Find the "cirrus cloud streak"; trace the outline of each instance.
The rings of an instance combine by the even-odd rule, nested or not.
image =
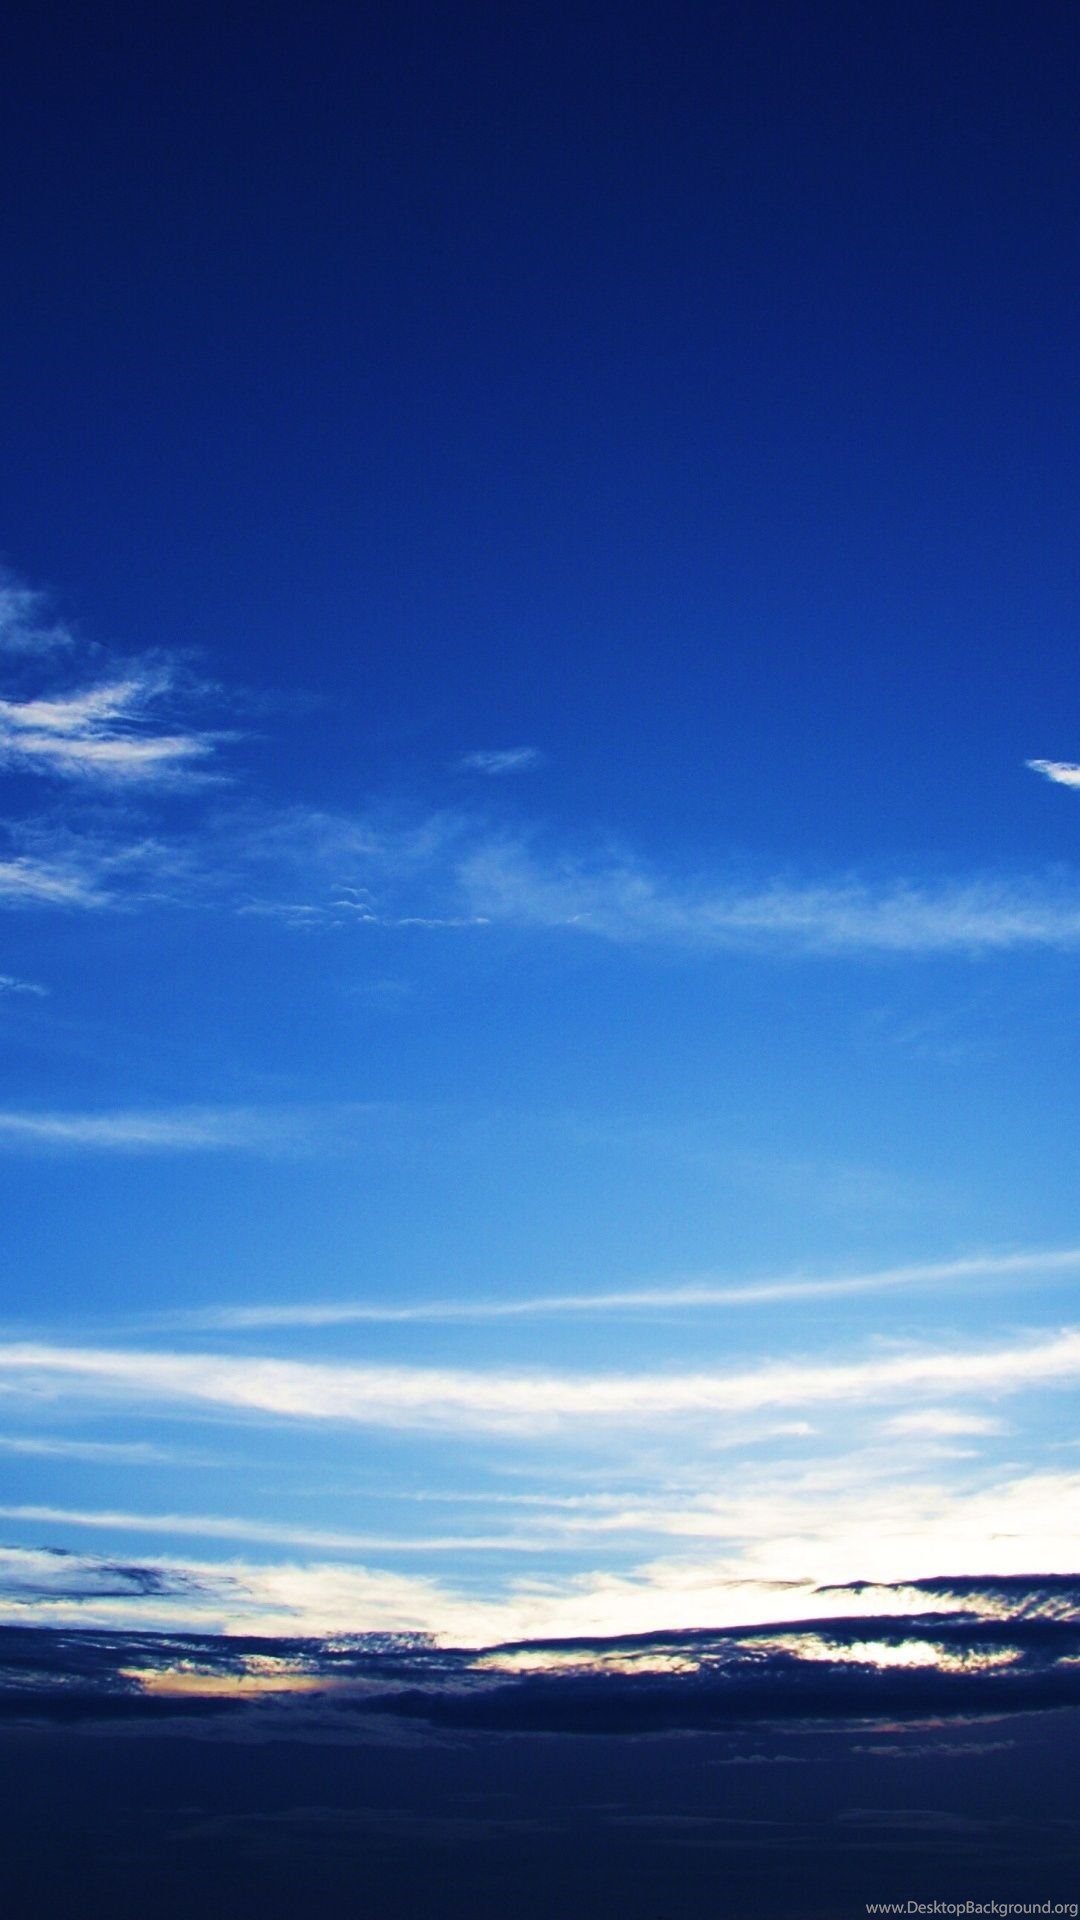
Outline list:
[[[563,1373],[321,1363],[213,1354],[83,1348],[25,1342],[0,1346],[0,1383],[54,1396],[77,1394],[122,1401],[177,1403],[321,1422],[332,1420],[372,1428],[535,1434],[573,1427],[622,1426],[684,1418],[735,1415],[775,1408],[956,1395],[1013,1393],[1080,1380],[1080,1329],[1067,1329],[1046,1337],[998,1347],[887,1354],[834,1363],[770,1362],[742,1371]]]
[[[634,858],[612,861],[538,860],[520,843],[489,840],[463,857],[458,874],[471,909],[497,923],[570,929],[624,944],[654,943],[721,949],[769,944],[821,953],[922,954],[1000,951],[1032,946],[1071,947],[1080,944],[1080,892],[1034,880],[963,879],[931,885],[901,880],[876,886],[858,878],[830,878],[814,884],[777,879],[755,886],[707,883],[680,886],[650,872]]]
[[[1080,1267],[1080,1247],[1061,1250],[975,1256],[940,1262],[917,1263],[848,1275],[792,1274],[752,1281],[720,1283],[701,1281],[583,1293],[542,1295],[521,1299],[435,1300],[402,1306],[368,1302],[254,1304],[250,1306],[228,1306],[160,1316],[157,1324],[226,1331],[272,1327],[317,1327],[348,1324],[494,1320],[553,1315],[684,1311],[769,1304],[774,1302],[873,1293],[900,1287],[962,1284],[972,1281],[1075,1273]]]
[[[204,758],[213,749],[210,736],[190,731],[162,732],[148,729],[149,711],[171,687],[167,671],[143,665],[122,678],[84,691],[21,701],[0,698],[0,765],[47,773],[116,782],[172,780],[189,772],[189,763]]]

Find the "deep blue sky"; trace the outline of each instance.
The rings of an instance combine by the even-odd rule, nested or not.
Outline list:
[[[1024,754],[1071,752],[1060,690],[1075,623],[1074,263],[1077,23],[1068,7],[865,7],[405,8],[186,8],[142,28],[130,10],[34,9],[5,65],[4,139],[17,189],[6,197],[5,543],[11,563],[116,644],[203,645],[222,669],[327,697],[306,738],[306,791],[352,805],[375,777],[400,779],[475,738],[539,740],[559,752],[559,804],[668,845],[690,835],[828,860],[926,850],[999,858],[1071,850],[1071,821],[1040,819],[1035,793],[1017,797],[1006,845],[986,814]],[[918,780],[894,779],[901,753],[916,760]]]
[[[1076,378],[1079,19],[1067,8],[946,5],[345,8],[16,9],[0,39],[2,318],[0,1021],[0,1199],[8,1225],[1,1436],[12,1549],[144,1547],[198,1564],[200,1621],[423,1626],[468,1635],[706,1623],[770,1605],[754,1583],[1052,1570],[1069,1559],[1060,1519],[1080,1497],[1068,1392],[1078,1372],[1075,967],[1080,942]],[[717,1506],[718,1461],[737,1462],[738,1499]]]

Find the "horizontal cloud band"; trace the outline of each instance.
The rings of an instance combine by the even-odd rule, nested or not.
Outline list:
[[[705,950],[772,945],[822,953],[971,953],[1033,946],[1070,947],[1080,944],[1080,899],[1068,888],[1050,888],[1036,879],[1020,882],[973,878],[935,886],[903,882],[874,887],[854,877],[804,884],[776,880],[752,889],[709,884],[681,888],[630,859],[617,866],[597,862],[539,861],[519,843],[480,843],[461,860],[457,875],[470,909],[494,923],[570,929],[620,943],[675,945]]]
[[[550,1315],[688,1311],[720,1307],[736,1307],[878,1292],[900,1287],[962,1284],[972,1280],[1073,1273],[1080,1269],[1080,1248],[999,1255],[978,1255],[946,1261],[916,1263],[847,1275],[794,1274],[741,1282],[693,1281],[588,1293],[539,1295],[516,1299],[435,1300],[400,1306],[373,1302],[279,1303],[211,1308],[158,1317],[157,1325],[236,1331],[264,1327],[318,1327],[347,1324],[498,1320]]]
[[[19,1342],[0,1347],[0,1378],[58,1392],[70,1383],[96,1396],[203,1404],[302,1419],[335,1420],[375,1427],[535,1432],[556,1429],[568,1423],[626,1423],[681,1417],[745,1413],[773,1407],[852,1402],[923,1394],[1008,1393],[1080,1378],[1080,1329],[1067,1329],[1048,1339],[994,1349],[921,1352],[835,1364],[775,1363],[740,1372],[569,1374],[325,1364],[223,1355],[71,1348]]]

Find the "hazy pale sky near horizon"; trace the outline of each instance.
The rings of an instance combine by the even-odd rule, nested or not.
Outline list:
[[[467,1640],[717,1624],[832,1608],[815,1584],[1068,1570],[1080,1504],[1076,979],[1080,948],[1076,357],[1079,20],[1063,5],[430,7],[388,9],[188,7],[144,34],[131,17],[24,8],[5,32],[0,137],[7,160],[0,609],[0,1202],[6,1227],[0,1357],[0,1609],[5,1619],[312,1629],[417,1628]],[[187,1576],[167,1597],[109,1589],[117,1561]]]

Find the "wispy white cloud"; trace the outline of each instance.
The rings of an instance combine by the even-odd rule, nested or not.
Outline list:
[[[67,906],[84,908],[103,905],[108,897],[94,876],[78,870],[73,864],[56,863],[21,856],[0,861],[0,904],[19,907]]]
[[[1071,1570],[1069,1535],[1073,1516],[1080,1514],[1080,1474],[1032,1473],[1009,1477],[973,1474],[951,1484],[881,1469],[875,1474],[844,1474],[843,1463],[827,1462],[821,1470],[744,1475],[732,1490],[687,1503],[675,1498],[651,1498],[569,1522],[597,1542],[608,1534],[709,1543],[722,1557],[711,1565],[727,1577],[761,1581],[790,1579],[795,1569],[817,1582],[854,1578],[877,1581],[911,1578],[918,1572],[1005,1571],[1000,1542],[1007,1539],[1008,1570]],[[1015,1558],[1017,1537],[1031,1550],[1037,1537],[1039,1558]],[[977,1546],[987,1559],[972,1566],[967,1555]],[[861,1558],[863,1573],[852,1571]]]
[[[130,838],[131,818],[124,812],[72,826],[24,823],[0,867],[0,903],[8,906],[183,904],[277,920],[304,932],[343,929],[486,931],[500,927],[556,931],[627,945],[848,956],[955,955],[1080,946],[1080,885],[1063,876],[960,877],[930,884],[911,879],[875,881],[841,874],[809,882],[796,877],[746,878],[654,871],[634,853],[538,853],[535,842],[505,838],[485,819],[451,808],[412,818],[376,804],[354,817],[313,808],[220,808],[195,820],[185,833]],[[43,698],[0,700],[0,763],[108,785],[116,797],[139,785],[206,784],[218,733],[160,725],[159,705],[170,695],[169,666],[150,659],[130,666],[107,683]]]
[[[69,627],[49,616],[47,596],[27,586],[8,570],[0,568],[0,651],[16,654],[42,654],[73,646],[74,637]]]
[[[151,834],[131,835],[131,820],[124,809],[112,816],[98,809],[83,823],[56,817],[19,819],[7,823],[7,852],[0,860],[0,910],[67,909],[125,912],[144,906],[220,906],[224,881],[209,856],[209,844],[201,846],[198,832],[184,840],[158,838]]]
[[[0,1110],[0,1149],[11,1147],[127,1152],[145,1151],[279,1150],[300,1142],[304,1129],[303,1117],[283,1111],[248,1108],[181,1108],[163,1111],[145,1110],[94,1112],[72,1112]]]
[[[770,1361],[745,1370],[573,1373],[311,1363],[274,1358],[72,1347],[24,1342],[0,1346],[0,1378],[10,1392],[21,1388],[45,1395],[222,1408],[316,1422],[333,1420],[368,1428],[531,1435],[581,1429],[636,1428],[683,1419],[736,1416],[772,1409],[831,1406],[1009,1394],[1073,1382],[1080,1377],[1080,1329],[1068,1329],[1050,1336],[986,1348],[953,1348],[868,1355],[843,1361]]]
[[[120,679],[86,690],[57,696],[24,700],[0,699],[0,763],[16,768],[116,783],[173,781],[191,775],[193,762],[203,760],[212,750],[213,736],[188,730],[177,732],[154,731],[150,723],[151,710],[171,688],[170,676],[162,666],[142,664]]]
[[[849,955],[962,954],[1080,945],[1080,887],[1064,876],[875,879],[842,873],[811,879],[789,874],[753,880],[723,870],[696,874],[652,868],[638,856],[578,842],[571,852],[543,851],[538,835],[506,836],[487,818],[453,806],[416,817],[376,802],[355,818],[312,807],[242,808],[198,817],[183,836],[150,834],[132,845],[130,810],[65,822],[67,839],[54,822],[23,825],[0,862],[0,905],[115,906],[167,901],[275,918],[299,929],[363,928],[472,930],[498,926],[560,930],[626,944]],[[50,683],[44,690],[0,696],[0,767],[47,776],[117,798],[144,789],[205,785],[216,779],[214,750],[227,735],[192,723],[183,709],[209,692],[186,684],[181,662],[152,652],[121,660],[85,646],[64,663],[62,650],[75,645],[68,628],[48,622],[40,595],[0,572],[0,652],[23,655],[21,676],[37,655],[48,657]],[[491,781],[536,767],[544,756],[532,745],[472,749],[454,763]],[[1032,759],[1031,768],[1067,786],[1080,783],[1080,766]]]
[[[504,749],[476,750],[462,755],[457,763],[461,768],[496,777],[535,769],[542,763],[544,755],[536,748],[529,745]]]
[[[159,1323],[229,1331],[279,1326],[311,1327],[371,1323],[431,1323],[443,1321],[483,1321],[558,1315],[645,1313],[765,1305],[777,1302],[874,1293],[900,1287],[949,1287],[981,1280],[1062,1275],[1080,1272],[1080,1248],[977,1256],[939,1262],[917,1263],[842,1275],[791,1274],[744,1282],[689,1281],[685,1283],[510,1299],[438,1300],[401,1305],[372,1302],[288,1302],[209,1308],[188,1314],[164,1315]]]
[[[1065,875],[961,876],[929,883],[912,878],[878,880],[840,874],[809,881],[785,876],[754,881],[717,874],[684,875],[651,868],[635,854],[537,852],[535,842],[509,838],[467,813],[441,812],[411,824],[372,813],[355,819],[296,809],[277,820],[253,825],[244,849],[242,821],[234,826],[238,872],[262,870],[274,886],[250,887],[244,911],[276,915],[300,927],[362,925],[393,927],[501,927],[558,931],[626,945],[852,956],[964,955],[1080,945],[1080,883]],[[289,875],[304,879],[302,895],[283,886]],[[310,889],[321,876],[327,889],[322,897]]]
[[[288,1524],[239,1516],[136,1512],[120,1509],[88,1509],[29,1504],[0,1505],[0,1518],[18,1522],[102,1530],[253,1542],[334,1552],[436,1553],[465,1551],[545,1551],[551,1541],[534,1530],[531,1534],[501,1530],[486,1535],[446,1534],[435,1536],[379,1533]]]
[[[35,997],[46,997],[49,990],[42,984],[22,979],[16,976],[0,974],[0,995],[8,994],[13,995],[29,995]]]
[[[960,876],[931,883],[902,878],[874,881],[855,875],[830,875],[812,882],[784,876],[753,881],[720,873],[689,875],[651,868],[634,853],[538,851],[536,841],[508,837],[467,811],[442,810],[412,821],[377,806],[355,818],[313,809],[290,809],[271,819],[236,816],[219,824],[218,843],[232,847],[235,872],[247,880],[241,911],[277,916],[298,926],[495,927],[553,930],[624,944],[718,951],[734,949],[844,955],[965,954],[1080,945],[1080,882],[1063,875]]]
[[[1074,763],[1055,761],[1044,759],[1030,759],[1024,763],[1029,769],[1041,774],[1054,783],[1074,788],[1080,787],[1080,765]]]
[[[1080,943],[1080,889],[1029,881],[962,880],[933,886],[901,882],[874,887],[857,879],[835,879],[812,885],[778,880],[756,887],[708,884],[675,885],[630,858],[612,862],[538,861],[524,846],[507,840],[475,844],[460,860],[459,877],[471,910],[507,924],[576,930],[621,943],[650,942],[713,948],[768,944],[824,953],[965,953],[1030,946],[1071,947]]]
[[[487,926],[489,922],[484,916],[470,915],[399,913],[380,908],[369,890],[353,886],[339,886],[323,901],[256,899],[244,901],[238,910],[241,915],[275,919],[302,931],[332,927],[365,926],[395,929],[424,928],[437,930]]]
[[[106,1466],[180,1464],[208,1464],[212,1456],[195,1453],[191,1450],[165,1447],[147,1442],[94,1441],[86,1439],[1,1434],[0,1451],[28,1457],[82,1461]]]
[[[476,830],[462,815],[445,811],[405,820],[396,810],[374,806],[368,812],[349,817],[314,808],[295,807],[269,812],[252,807],[230,809],[213,822],[218,859],[229,867],[234,909],[241,913],[280,921],[301,931],[374,927],[394,929],[459,928],[486,924],[463,901],[455,870],[455,851]]]
[[[179,657],[151,651],[123,658],[98,645],[79,643],[69,627],[48,617],[46,598],[6,571],[0,570],[0,655],[26,657],[9,663],[18,690],[0,696],[0,767],[115,787],[207,780],[206,762],[222,735],[191,726],[177,716],[181,703],[204,699],[211,690],[195,685]],[[29,694],[22,691],[31,672],[36,672],[37,690]]]

